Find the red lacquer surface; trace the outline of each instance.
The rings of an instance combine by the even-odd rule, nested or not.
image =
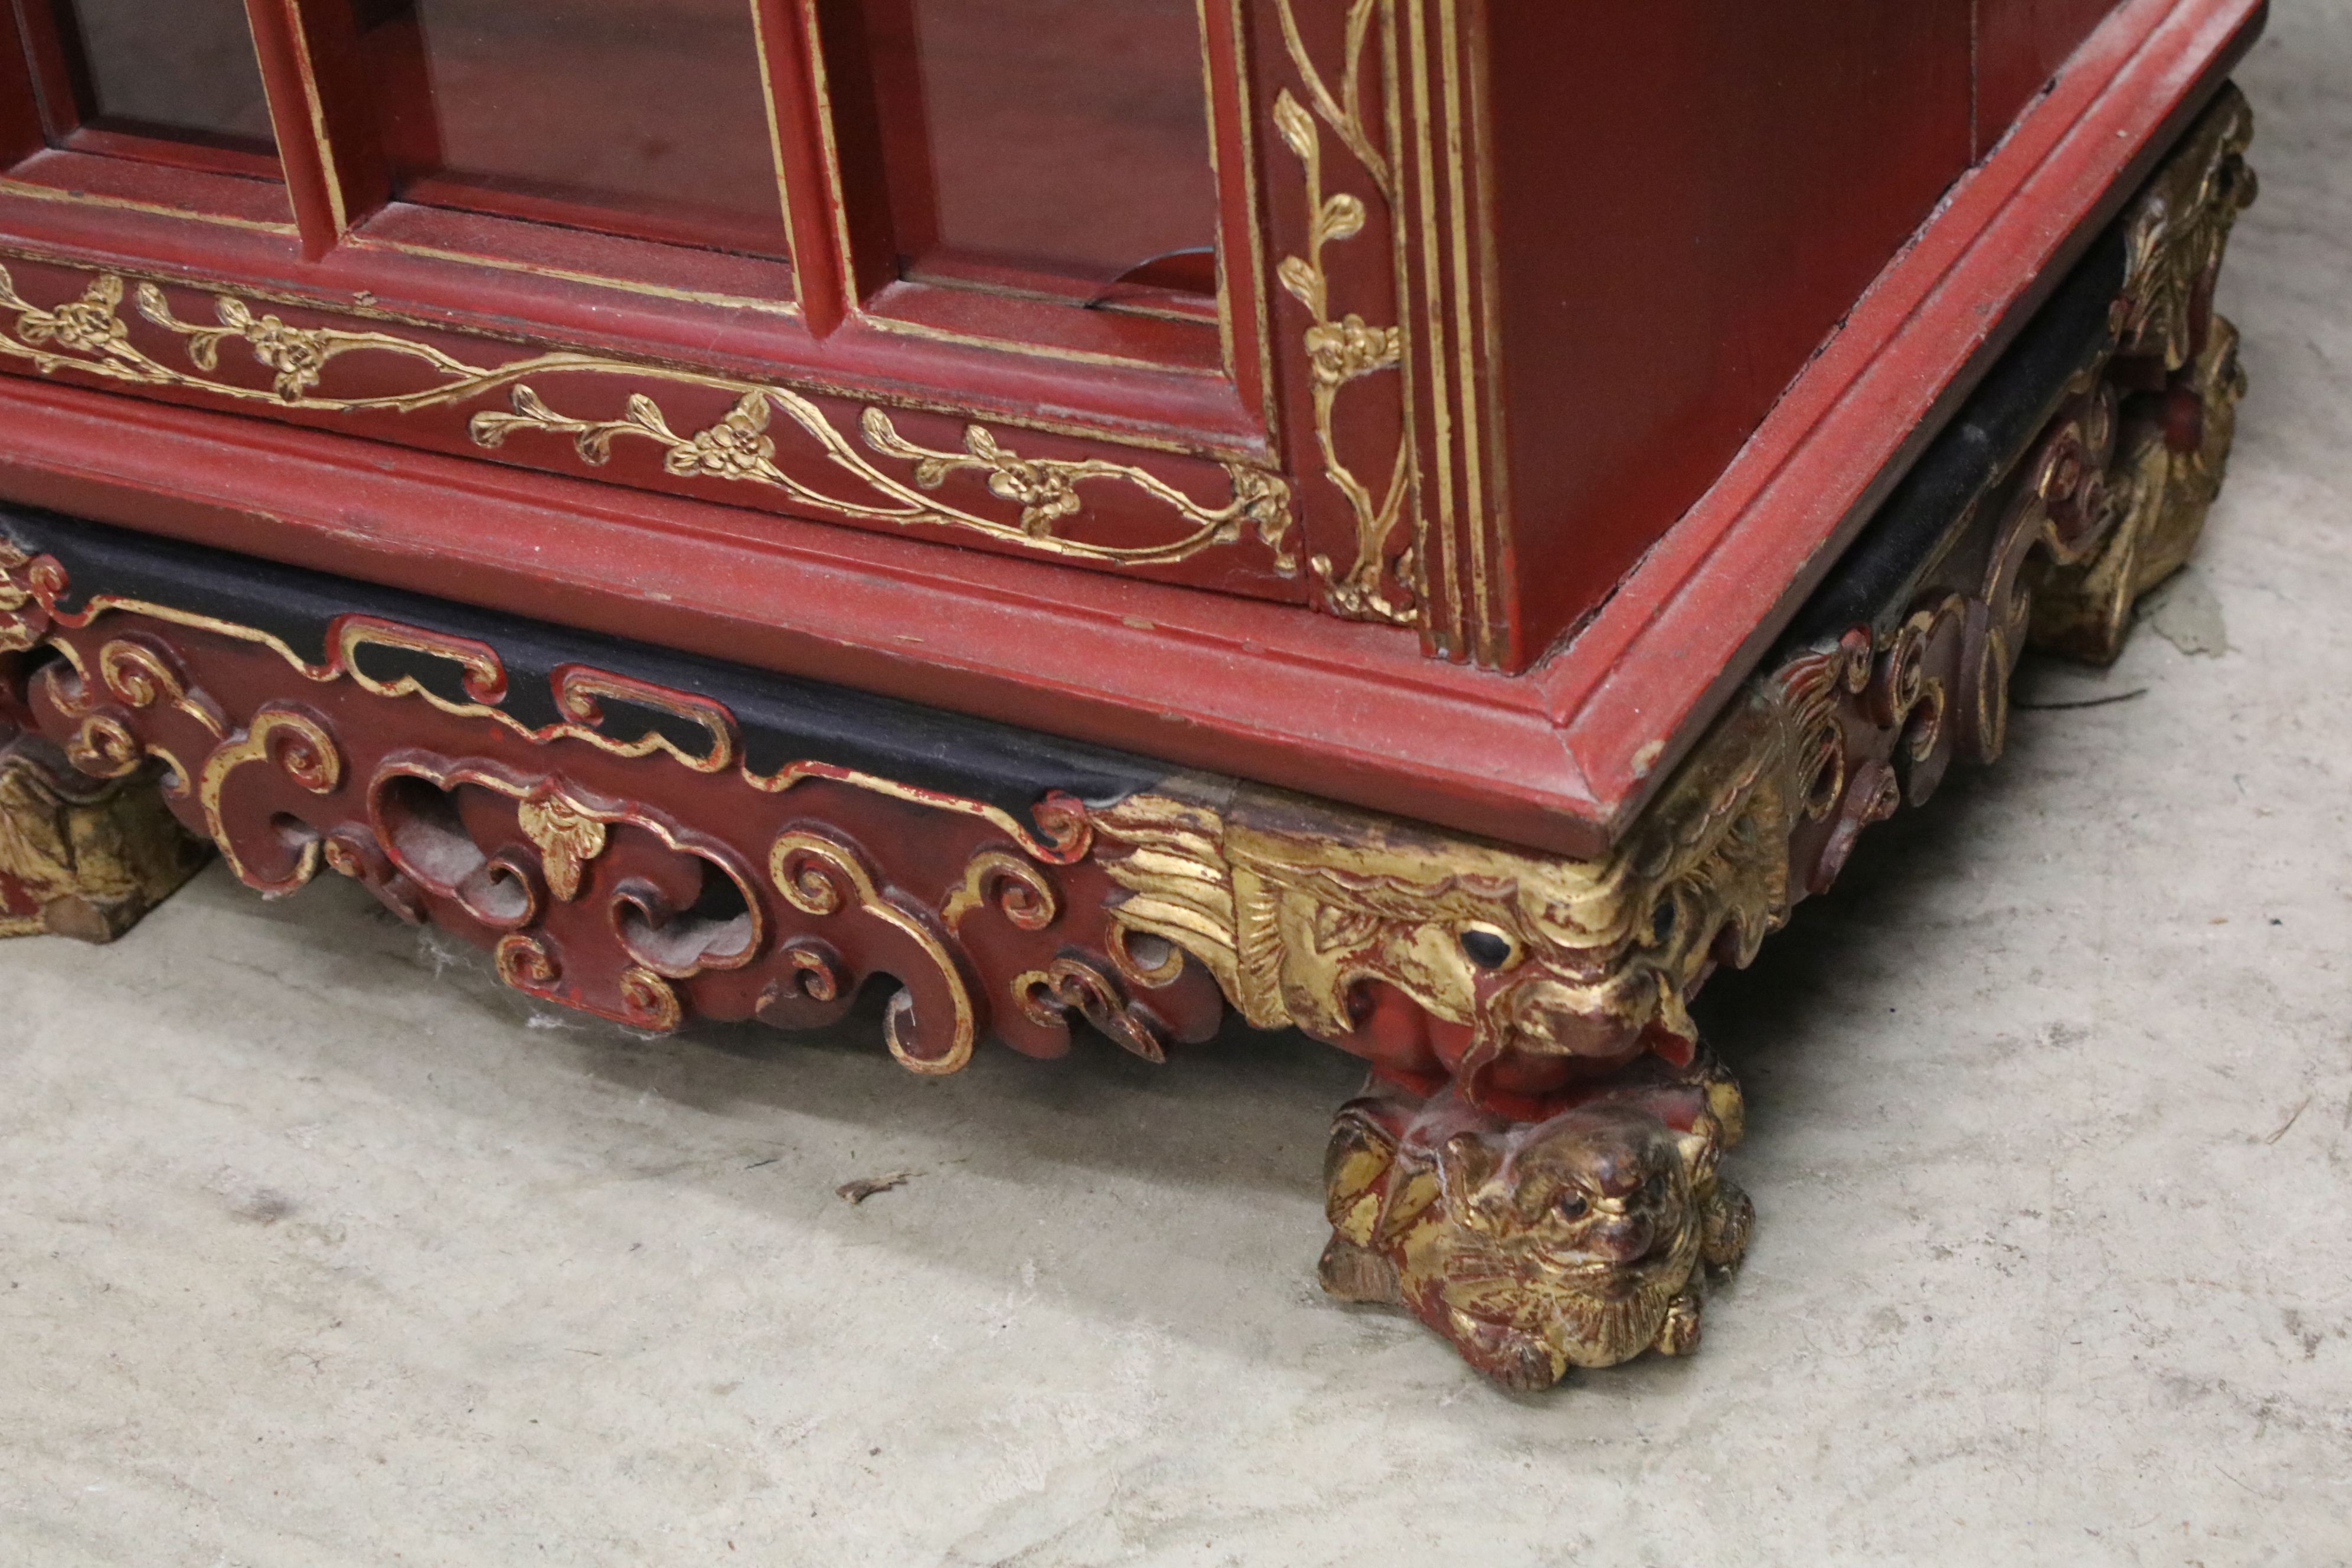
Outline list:
[[[1498,270],[1510,493],[1507,530],[1517,571],[1512,665],[1530,659],[1605,595],[1645,548],[1712,483],[1808,357],[1969,163],[1969,0],[1831,0],[1822,4],[1724,5],[1701,0],[1664,0],[1635,6],[1491,5]]]
[[[1990,149],[2036,94],[2049,83],[2074,51],[2115,5],[2115,0],[1976,0],[1977,31],[1976,133],[1978,155]]]
[[[1161,262],[1157,274],[1193,294],[1213,294],[1218,196],[1209,151],[1199,13],[1192,0],[864,0],[858,7],[873,75],[894,244],[904,277],[1045,291],[1085,302],[1100,301],[1110,286]]]
[[[423,205],[458,207],[682,243],[782,256],[786,249],[784,219],[751,10],[738,0],[373,0],[359,6],[362,58],[396,197]]]

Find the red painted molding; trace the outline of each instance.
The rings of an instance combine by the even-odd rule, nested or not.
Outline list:
[[[979,714],[1566,853],[1595,854],[1640,805],[2001,347],[2254,38],[2263,0],[2130,0],[2102,26],[1986,163],[1960,182],[1916,241],[1890,265],[1714,487],[1548,664],[1516,679],[1423,658],[1411,636],[1265,604],[1006,559],[219,415],[0,377],[0,497],[275,559]]]
[[[1959,401],[2260,36],[2268,0],[2131,0],[2103,23],[1990,158],[1959,182],[1912,246],[1887,268],[1713,488],[1656,546],[1595,617],[1535,674],[1612,831],[1632,817],[1732,687],[1747,673]]]

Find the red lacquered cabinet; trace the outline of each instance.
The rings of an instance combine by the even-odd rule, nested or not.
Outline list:
[[[983,1040],[1055,1056],[1078,1025],[1154,1060],[1221,1023],[1299,1027],[1368,1059],[1376,1082],[1333,1133],[1328,1287],[1409,1307],[1506,1384],[1694,1344],[1706,1272],[1738,1263],[1750,1209],[1717,1168],[1741,1109],[1684,1004],[1836,874],[1859,831],[2002,747],[2008,673],[2024,644],[2112,658],[2135,597],[2185,559],[2222,473],[2242,375],[2210,288],[2248,174],[2249,110],[2224,79],[2262,23],[2260,0],[1664,0],[1637,6],[1427,0],[7,0],[0,26],[0,929],[117,935],[215,847],[248,883],[285,893],[329,868],[490,949],[509,984],[647,1029],[719,1016],[824,1024],[877,982],[889,1049],[919,1072],[951,1071]]]

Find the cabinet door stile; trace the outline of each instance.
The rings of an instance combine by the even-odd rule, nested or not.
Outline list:
[[[46,142],[40,98],[34,80],[25,30],[15,5],[0,5],[0,159],[11,164],[39,151]]]
[[[319,259],[390,198],[390,172],[366,121],[355,29],[345,0],[247,0],[288,186],[307,259]]]
[[[1225,367],[1244,406],[1255,411],[1271,437],[1277,423],[1268,367],[1273,353],[1266,306],[1264,216],[1243,0],[1199,0],[1213,166],[1216,175],[1220,213],[1218,257],[1222,348]]]
[[[48,142],[61,142],[81,125],[86,72],[67,28],[60,26],[50,0],[16,0],[14,8],[21,36],[19,58],[24,62],[42,132]]]
[[[824,178],[824,215],[846,300],[853,310],[866,310],[878,293],[898,282],[898,240],[885,192],[887,178],[872,63],[857,0],[785,0],[796,7],[803,20],[801,39]]]
[[[850,246],[843,219],[841,179],[825,98],[814,0],[751,0],[796,292],[805,326],[814,336],[825,336],[842,322],[851,304]]]

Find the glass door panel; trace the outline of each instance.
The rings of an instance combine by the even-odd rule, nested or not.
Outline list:
[[[784,218],[753,13],[747,0],[355,0],[365,68],[399,200],[571,226],[629,237],[780,257],[786,253]]]
[[[1213,310],[1218,195],[1211,160],[1201,31],[1195,0],[860,0],[898,269],[909,280],[1007,289],[1091,304],[1139,303],[1153,296]]]
[[[52,9],[62,84],[72,104],[53,106],[52,117],[90,129],[271,156],[276,149],[268,104],[242,0],[174,0],[167,6],[152,0],[55,0]]]

